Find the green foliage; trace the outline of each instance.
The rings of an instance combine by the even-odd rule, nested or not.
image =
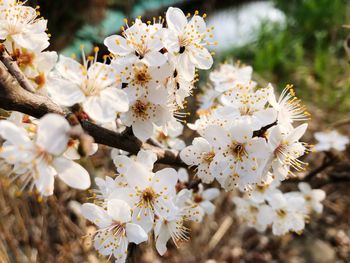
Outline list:
[[[237,57],[247,63],[251,63],[258,74],[264,79],[281,84],[293,83],[296,87],[297,93],[311,103],[323,108],[329,113],[344,113],[349,112],[350,106],[350,82],[350,74],[349,65],[343,47],[343,43],[349,32],[342,25],[349,23],[350,3],[344,0],[275,0],[276,6],[286,14],[286,23],[282,25],[263,24],[259,31],[257,40],[253,43],[226,53],[223,57]]]

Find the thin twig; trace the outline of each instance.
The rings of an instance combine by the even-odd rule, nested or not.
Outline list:
[[[315,176],[319,173],[323,171],[334,164],[339,160],[335,155],[330,152],[325,152],[325,155],[322,164],[318,167],[308,173],[303,179],[303,181],[310,181]]]
[[[35,93],[35,90],[23,73],[20,69],[17,63],[12,58],[5,49],[1,49],[0,56],[0,61],[5,65],[9,72],[18,82],[24,89],[30,92]]]

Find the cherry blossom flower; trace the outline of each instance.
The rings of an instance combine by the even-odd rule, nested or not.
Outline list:
[[[212,88],[207,88],[201,91],[203,92],[199,94],[198,97],[199,105],[200,103],[199,111],[203,112],[204,111],[208,111],[215,106],[217,102],[219,97],[222,93],[221,93],[216,90]]]
[[[185,107],[184,102],[185,98],[191,95],[192,95],[192,91],[194,87],[194,81],[189,81],[185,79],[182,75],[175,70],[173,76],[172,76],[167,79],[167,83],[166,85],[168,90],[169,96],[169,97],[173,99],[173,103],[182,109]]]
[[[153,103],[149,100],[145,98],[141,98],[130,102],[130,110],[120,116],[123,124],[129,127],[132,126],[132,129],[135,136],[142,141],[145,141],[151,137],[154,133],[155,129],[155,125],[162,126],[173,119],[173,115],[170,109],[165,106],[158,104]]]
[[[31,7],[25,5],[21,2],[14,0],[12,1],[2,1],[2,6],[0,6],[0,40],[5,40],[8,42],[13,42],[16,46],[24,48],[30,50],[42,51],[49,46],[49,37],[45,31],[47,27],[47,21],[41,18],[38,18],[37,10]]]
[[[339,151],[344,151],[346,148],[346,146],[349,142],[349,138],[346,136],[341,134],[335,130],[331,130],[333,131],[323,132],[316,132],[314,135],[318,142],[315,146],[314,149],[317,151],[328,151],[332,149],[332,148]]]
[[[247,188],[251,185],[262,181],[262,169],[259,165],[259,160],[265,160],[269,155],[269,148],[264,138],[252,138],[253,134],[252,128],[244,122],[235,122],[227,131],[220,126],[208,126],[205,132],[205,137],[211,145],[214,145],[216,154],[213,160],[215,165],[212,167],[211,171],[215,176],[225,190],[229,191],[236,187],[247,190]]]
[[[128,99],[127,95],[121,88],[121,84],[118,78],[117,72],[109,65],[100,62],[96,62],[97,48],[95,58],[89,58],[86,61],[84,56],[83,66],[73,59],[61,55],[59,61],[56,66],[56,71],[50,77],[50,82],[47,88],[52,99],[59,104],[63,106],[72,106],[77,103],[81,103],[84,111],[94,120],[100,123],[107,123],[115,120],[117,113],[128,111]]]
[[[200,178],[203,183],[212,183],[215,178],[211,171],[214,169],[210,168],[215,164],[213,162],[215,155],[214,147],[210,145],[206,138],[198,137],[193,140],[192,144],[181,151],[180,156],[185,163],[189,165],[197,166],[196,171],[196,175]]]
[[[183,132],[183,125],[174,118],[173,119],[173,120],[167,123],[163,128],[159,127],[156,130],[154,138],[157,142],[161,143],[164,146],[171,149],[177,150],[181,150],[186,147],[185,143],[182,139],[178,138]]]
[[[165,31],[163,40],[166,48],[171,55],[177,70],[186,80],[190,81],[194,78],[195,72],[195,67],[202,69],[208,69],[212,66],[213,62],[212,56],[206,48],[208,41],[207,42],[208,34],[206,24],[203,18],[195,14],[189,22],[181,10],[177,8],[169,7],[166,13],[166,21],[169,29]]]
[[[128,95],[130,100],[133,101],[139,98],[144,97],[148,98],[154,102],[154,103],[166,105],[168,102],[168,92],[165,86],[168,78],[172,75],[173,70],[170,64],[166,63],[160,67],[151,67],[145,64],[141,63],[134,63],[130,65],[123,66],[113,63],[114,67],[119,73],[121,77],[121,81],[126,84],[126,88],[123,89]]]
[[[154,228],[154,233],[156,244],[156,248],[158,253],[163,256],[167,250],[166,244],[171,238],[176,246],[178,246],[180,242],[188,241],[189,239],[188,234],[189,230],[184,224],[187,219],[186,216],[186,209],[188,209],[183,199],[183,194],[179,194],[174,201],[176,206],[172,207],[171,211],[167,215],[159,217],[156,221]]]
[[[299,191],[301,192],[291,192],[287,194],[294,194],[294,195],[303,197],[305,201],[307,212],[311,214],[312,210],[316,212],[317,213],[322,213],[323,209],[323,205],[321,202],[325,199],[325,195],[326,196],[324,191],[320,189],[312,189],[308,183],[302,182],[298,184]]]
[[[238,92],[234,90],[230,90],[224,93],[221,99],[222,103],[226,106],[218,109],[217,113],[227,119],[236,119],[243,120],[249,123],[254,130],[258,130],[263,127],[271,124],[276,121],[277,114],[274,108],[266,108],[267,103],[270,95],[271,90],[268,88],[263,88],[251,93]]]
[[[307,144],[298,141],[304,134],[307,128],[307,124],[303,124],[287,133],[283,132],[283,128],[279,125],[272,127],[269,131],[268,139],[270,147],[273,152],[274,158],[272,162],[273,172],[280,180],[284,180],[288,174],[294,175],[289,169],[291,166],[298,171],[302,171],[307,164],[298,159],[298,158],[308,151]]]
[[[147,233],[151,230],[154,220],[154,216],[166,216],[174,205],[172,200],[175,195],[175,186],[178,179],[177,172],[171,168],[166,168],[154,173],[151,171],[155,160],[153,158],[154,155],[147,152],[143,152],[137,156],[138,160],[142,159],[142,161],[136,161],[125,156],[120,156],[114,160],[117,166],[118,172],[123,175],[127,183],[127,187],[116,189],[111,198],[113,198],[125,200],[130,206],[133,211],[133,221],[142,226]]]
[[[79,189],[87,189],[90,185],[90,178],[88,172],[81,166],[73,161],[61,156],[66,149],[69,138],[70,127],[67,121],[61,116],[54,114],[48,114],[38,121],[38,128],[34,142],[30,139],[27,133],[23,128],[19,127],[8,121],[0,121],[0,134],[2,138],[6,140],[7,144],[3,145],[1,149],[0,155],[7,163],[19,165],[24,173],[15,174],[16,178],[20,177],[23,183],[23,189],[28,186],[30,190],[35,186],[40,193],[45,196],[52,195],[54,187],[54,179],[56,175],[63,181],[71,187]]]
[[[138,225],[131,222],[131,210],[128,204],[122,200],[113,199],[108,201],[106,210],[94,204],[86,203],[82,205],[82,215],[90,221],[97,225],[99,228],[94,235],[93,239],[94,243],[94,247],[100,254],[111,258],[113,254],[116,263],[124,263],[126,259],[128,246],[129,242],[140,244],[148,239],[147,233]]]
[[[275,178],[269,173],[267,180],[264,182],[259,183],[254,186],[252,191],[248,194],[250,194],[250,199],[255,202],[257,203],[261,203],[265,202],[268,198],[270,196],[275,193],[280,192],[280,190],[276,188],[280,186],[280,181]]]
[[[192,198],[194,203],[198,204],[201,209],[203,209],[203,214],[212,215],[215,211],[215,206],[212,202],[213,200],[219,196],[220,192],[217,188],[209,188],[204,190],[203,184],[199,184],[198,187],[198,191],[192,194]]]
[[[233,89],[238,85],[243,84],[243,85],[250,82],[253,84],[249,85],[252,88],[257,84],[251,81],[252,74],[253,70],[251,66],[225,64],[221,64],[218,70],[216,70],[210,73],[210,79],[213,83],[215,88],[218,92],[224,92]]]
[[[5,43],[6,49],[14,60],[16,61],[19,67],[35,89],[41,93],[45,94],[47,93],[45,88],[48,83],[48,77],[50,72],[52,71],[56,64],[58,57],[57,53],[53,51],[49,51],[39,52],[31,50],[21,47],[16,47],[10,43]]]
[[[123,31],[123,36],[115,35],[110,36],[105,39],[104,42],[110,52],[115,55],[115,62],[122,65],[127,65],[139,62],[145,63],[146,65],[155,67],[163,65],[167,60],[166,56],[159,52],[163,47],[162,38],[162,29],[158,26],[144,24],[140,19],[136,19],[134,24]]]
[[[305,201],[303,198],[299,197],[284,195],[281,193],[275,193],[268,198],[269,205],[262,205],[259,211],[257,218],[259,224],[266,225],[272,223],[272,231],[274,235],[282,235],[287,233],[291,231],[299,233],[304,229],[305,225],[305,215],[304,213]]]
[[[77,160],[81,158],[80,154],[79,153],[79,144],[80,146],[79,140],[75,139],[69,139],[65,153],[64,151],[64,156],[69,159],[73,160]],[[98,149],[98,144],[94,143],[92,143],[91,146],[86,154],[89,156],[90,156],[96,153]]]
[[[291,85],[287,85],[285,89],[282,92],[277,102],[275,95],[271,92],[268,94],[270,95],[269,102],[278,112],[277,118],[278,124],[282,125],[285,129],[289,129],[293,128],[292,124],[296,121],[305,121],[309,120],[310,115],[307,111],[305,106],[301,102],[295,95],[294,89]],[[272,84],[269,84],[269,89],[273,90]]]
[[[268,222],[266,222],[260,223],[258,220],[258,216],[260,212],[261,206],[262,208],[261,204],[260,204],[248,199],[242,198],[236,196],[232,198],[233,203],[237,206],[235,211],[238,216],[243,219],[243,221],[248,225],[246,226],[252,227],[256,229],[261,232],[265,231],[268,225]]]

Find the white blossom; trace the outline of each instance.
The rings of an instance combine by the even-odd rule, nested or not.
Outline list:
[[[61,55],[56,67],[55,73],[50,76],[49,84],[47,86],[48,91],[52,99],[59,104],[63,106],[73,106],[74,104],[81,103],[84,111],[94,120],[100,123],[106,123],[114,121],[118,113],[127,111],[129,107],[128,96],[121,88],[121,83],[115,70],[109,65],[102,63],[96,61],[97,52],[95,58],[86,60],[83,55],[84,63],[82,65],[73,59]]]
[[[162,38],[162,29],[157,25],[148,25],[144,23],[139,19],[136,19],[134,24],[130,27],[127,27],[123,32],[123,36],[115,35],[110,36],[105,39],[104,43],[112,54],[114,54],[116,63],[123,65],[127,65],[139,62],[145,63],[146,65],[155,67],[163,65],[167,60],[166,56],[159,52],[163,47]]]
[[[274,108],[278,112],[277,119],[278,124],[282,125],[285,129],[289,129],[293,128],[292,124],[296,121],[305,121],[309,120],[310,115],[307,111],[305,106],[301,102],[295,95],[294,89],[291,85],[287,85],[285,89],[282,92],[278,100],[276,100],[275,96],[271,91],[270,95],[269,102]],[[269,89],[273,90],[272,84],[269,84]]]
[[[204,19],[196,14],[188,21],[184,13],[178,8],[169,7],[166,13],[166,21],[169,28],[165,31],[165,35],[163,40],[166,48],[172,57],[177,70],[186,80],[191,81],[195,74],[195,68],[204,69],[208,69],[212,66],[213,62],[212,56],[206,48],[208,44],[207,40],[208,36],[207,28]]]
[[[130,109],[125,113],[121,115],[121,119],[124,125],[128,126],[128,127],[132,126],[132,129],[135,136],[142,141],[145,141],[151,137],[154,133],[156,125],[159,126],[164,126],[167,122],[171,121],[173,116],[171,110],[165,106],[158,104],[156,104],[145,98],[141,98],[130,102]]]
[[[71,187],[79,189],[87,189],[90,185],[90,178],[88,172],[80,165],[62,156],[67,146],[69,138],[69,133],[70,127],[67,121],[61,116],[54,114],[48,114],[39,120],[36,135],[33,141],[29,137],[27,133],[22,127],[18,127],[14,124],[8,121],[0,121],[0,134],[2,138],[6,140],[6,144],[3,145],[0,152],[0,157],[10,164],[16,165],[21,168],[22,172],[13,176],[20,177],[23,183],[23,188],[27,186],[31,189],[35,186],[40,193],[45,196],[52,195],[54,187],[54,179],[56,175],[63,181]]]
[[[257,217],[258,223],[263,225],[272,224],[272,231],[274,235],[282,235],[287,233],[291,231],[294,232],[300,232],[304,229],[305,225],[305,213],[304,215],[305,200],[300,197],[291,196],[293,195],[288,196],[281,193],[275,193],[268,198],[268,205],[262,205],[260,209]]]
[[[318,142],[315,146],[314,149],[317,151],[328,151],[332,149],[332,148],[339,151],[344,151],[346,148],[346,146],[349,142],[349,138],[346,136],[341,134],[335,130],[331,130],[333,131],[321,132],[316,132],[314,135]]]
[[[236,206],[236,210],[235,211],[238,216],[243,219],[246,224],[250,227],[254,227],[255,228],[259,231],[265,231],[268,225],[268,222],[259,222],[258,220],[258,216],[260,212],[262,205],[251,200],[234,196],[232,200]]]
[[[116,263],[124,263],[127,256],[128,246],[129,242],[138,244],[147,240],[148,238],[147,233],[138,225],[131,222],[131,210],[128,204],[122,200],[112,199],[107,202],[107,210],[94,204],[87,203],[83,204],[81,209],[83,216],[93,223],[97,225],[99,229],[96,232],[93,237],[94,244],[94,248],[102,255],[110,257],[113,255]]]
[[[305,201],[307,212],[310,213],[314,211],[317,213],[322,213],[323,209],[323,204],[321,203],[325,198],[326,195],[324,191],[320,189],[312,189],[308,183],[302,182],[298,184],[298,187],[300,191],[301,192],[291,192],[287,194],[294,194],[294,195],[303,197]]]
[[[47,21],[41,18],[38,18],[37,10],[33,8],[28,6],[24,6],[24,3],[16,0],[9,1],[2,1],[0,4],[0,40],[5,40],[8,42],[13,42],[16,46],[31,50],[35,50],[40,52],[49,46],[49,37],[45,31],[47,27]]]
[[[252,74],[253,70],[251,66],[237,65],[225,64],[221,64],[218,69],[210,73],[210,79],[213,83],[215,88],[218,92],[224,92],[233,89],[238,85],[244,85],[251,82],[252,84],[249,86],[252,88],[257,84],[251,81]]]
[[[273,172],[280,180],[284,180],[289,174],[294,175],[290,170],[290,166],[298,171],[302,171],[307,164],[298,159],[301,156],[308,151],[307,145],[298,141],[303,135],[307,128],[307,124],[303,124],[292,130],[288,132],[283,132],[283,127],[278,125],[273,127],[269,130],[268,137],[269,144],[273,153],[273,158],[272,162]]]
[[[166,216],[170,213],[171,209],[174,205],[172,200],[176,193],[175,190],[175,186],[178,179],[177,173],[174,169],[168,168],[163,169],[155,173],[151,171],[154,161],[153,156],[155,155],[147,152],[142,152],[142,154],[137,157],[138,160],[142,159],[142,161],[133,160],[125,156],[116,157],[115,162],[119,173],[123,175],[127,183],[127,187],[119,188],[112,194],[113,198],[125,200],[130,206],[133,211],[133,221],[142,226],[147,233],[151,230],[154,220],[155,215],[160,216]]]

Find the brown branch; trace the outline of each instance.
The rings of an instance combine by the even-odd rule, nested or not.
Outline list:
[[[5,65],[0,62],[0,108],[11,111],[18,111],[34,117],[39,118],[48,113],[55,113],[66,116],[68,116],[63,109],[46,97],[38,94],[33,94],[22,88],[16,79],[10,74]],[[127,133],[119,133],[106,129],[88,121],[82,120],[81,125],[85,132],[92,136],[95,142],[101,144],[116,148],[135,154],[142,148],[146,150],[152,150],[158,156],[158,162],[171,165],[186,167],[180,158],[178,152],[151,145],[147,143],[143,143],[134,136]]]
[[[28,91],[33,93],[36,91],[35,90],[23,73],[20,69],[17,63],[12,58],[4,48],[0,48],[0,61],[5,65],[9,72],[18,82],[21,86],[22,87]]]
[[[310,181],[318,174],[337,163],[339,160],[339,158],[331,153],[332,152],[325,152],[325,155],[321,165],[308,173],[302,180],[307,182]]]

